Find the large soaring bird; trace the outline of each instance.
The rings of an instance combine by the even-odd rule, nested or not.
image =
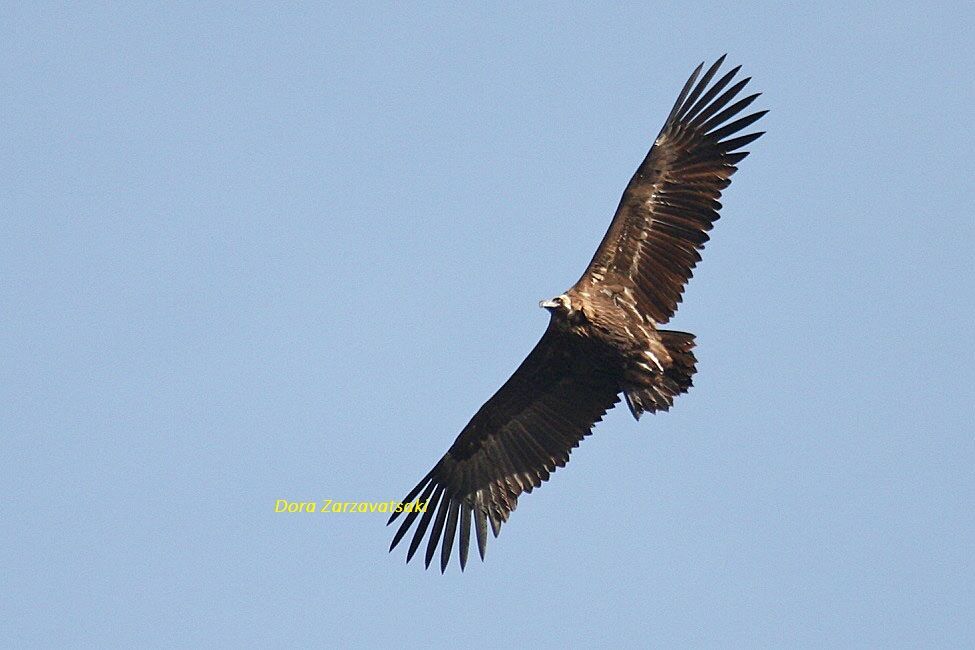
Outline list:
[[[740,65],[711,83],[724,59],[723,55],[698,79],[704,64],[699,65],[685,84],[650,151],[627,186],[609,228],[581,279],[563,294],[539,304],[552,314],[546,333],[512,376],[477,412],[447,452],[403,501],[427,502],[426,510],[409,510],[392,540],[391,551],[417,522],[406,557],[411,560],[429,530],[425,556],[427,568],[441,540],[440,569],[445,571],[455,538],[459,533],[459,559],[462,571],[467,562],[472,522],[483,561],[489,523],[496,537],[523,492],[530,492],[569,460],[569,454],[622,395],[634,417],[670,408],[676,396],[689,390],[695,370],[694,335],[657,328],[673,316],[721,206],[718,200],[746,152],[740,150],[763,134],[735,135],[759,119],[766,111],[737,117],[759,94],[737,99],[749,78],[732,83]],[[403,513],[394,513],[389,524]]]

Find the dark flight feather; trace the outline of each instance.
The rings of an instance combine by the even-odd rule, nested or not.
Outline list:
[[[732,80],[738,68],[725,75],[705,93],[705,87],[723,61],[722,56],[705,74],[689,94],[682,92],[650,151],[625,190],[615,216],[582,279],[598,283],[598,277],[612,273],[629,277],[635,286],[638,309],[658,324],[664,324],[672,317],[708,237],[707,233],[718,218],[717,202],[746,152],[733,153],[760,137],[761,132],[727,139],[761,118],[767,111],[756,112],[729,123],[760,95],[753,94],[725,108],[747,84],[750,78],[741,80],[715,99],[718,92]],[[687,83],[693,84],[696,74]]]
[[[477,520],[479,554],[483,559],[486,547],[486,522],[490,519],[495,536],[516,506],[518,496],[541,484],[557,467],[566,465],[571,451],[605,412],[619,401],[617,384],[595,367],[588,366],[585,355],[571,356],[572,344],[562,333],[550,328],[514,374],[476,414],[447,453],[429,474],[429,480],[445,493],[441,502],[431,499],[414,537],[414,544],[418,544],[434,508],[438,510],[429,538],[426,563],[430,563],[442,534],[441,565],[445,569],[453,539],[453,524],[447,514],[465,508],[468,528],[472,509]],[[395,535],[390,550],[396,546],[416,520],[415,513],[408,513]],[[470,532],[461,542],[465,555]],[[393,513],[388,523],[395,521],[402,513]]]

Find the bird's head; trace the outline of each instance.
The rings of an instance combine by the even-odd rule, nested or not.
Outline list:
[[[560,315],[565,317],[572,313],[572,303],[570,297],[564,293],[549,300],[544,300],[539,303],[540,307],[547,309],[554,315]]]

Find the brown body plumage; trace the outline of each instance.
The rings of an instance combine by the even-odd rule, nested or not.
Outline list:
[[[404,500],[428,502],[425,512],[410,511],[395,534],[390,551],[417,522],[406,559],[411,560],[429,529],[425,560],[428,567],[440,544],[441,570],[445,570],[459,526],[459,558],[462,569],[467,563],[472,523],[483,560],[489,523],[496,537],[523,492],[529,492],[567,462],[571,451],[623,394],[633,415],[669,409],[676,396],[688,390],[695,370],[694,336],[657,328],[671,319],[721,206],[717,201],[746,152],[738,151],[762,133],[729,138],[762,117],[764,110],[730,122],[759,95],[734,101],[748,79],[730,85],[739,68],[735,68],[709,86],[724,58],[720,59],[697,80],[703,65],[698,67],[684,87],[651,150],[627,186],[613,220],[585,273],[569,291],[541,304],[552,313],[549,325],[541,340],[507,382],[477,412],[441,460]]]

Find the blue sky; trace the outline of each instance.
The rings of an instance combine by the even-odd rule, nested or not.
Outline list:
[[[558,647],[603,642],[624,646],[970,646],[975,644],[973,367],[972,67],[971,4],[863,3],[734,3],[707,5],[443,5],[78,4],[9,3],[0,12],[0,400],[1,640],[12,646],[383,644]],[[385,500],[399,498],[435,463],[480,404],[507,378],[545,329],[547,314],[536,303],[571,286],[591,256],[629,179],[694,65],[725,53],[754,78],[765,129],[723,200],[725,207],[673,326],[698,335],[699,375],[671,412],[634,422],[624,408],[612,412],[549,483],[523,499],[486,559],[441,575],[386,552],[392,531],[378,514],[274,514],[274,500]]]

